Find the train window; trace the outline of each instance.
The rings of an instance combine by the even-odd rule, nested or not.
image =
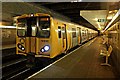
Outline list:
[[[87,32],[85,29],[85,37]]]
[[[82,36],[86,35],[83,33],[85,33],[83,29],[82,32]]]
[[[35,17],[31,17],[27,18],[22,18],[18,19],[18,25],[17,32],[18,36],[28,36],[26,37],[36,36],[36,28],[37,18]]]
[[[118,24],[118,28],[119,30],[119,26]]]
[[[76,37],[76,29],[74,28],[72,28],[72,36],[73,38]]]
[[[26,28],[25,29],[26,25],[26,19],[22,18],[20,19],[18,19],[17,31],[17,35],[20,36],[25,36]]]
[[[63,38],[64,40],[66,36],[65,31],[65,27],[62,27],[62,30]]]
[[[58,37],[61,38],[61,28],[62,27],[58,26]]]
[[[25,36],[25,30],[23,29],[19,29],[17,32],[18,36]]]
[[[41,38],[49,38],[50,34],[50,18],[46,16],[47,17],[39,17],[39,28],[38,26],[39,30],[38,28],[39,32],[38,30],[38,36]]]
[[[32,26],[32,36],[36,36],[36,26]]]
[[[32,36],[36,36],[36,27],[37,21],[37,17],[29,17],[31,18],[27,18],[27,32],[26,36],[31,37]]]

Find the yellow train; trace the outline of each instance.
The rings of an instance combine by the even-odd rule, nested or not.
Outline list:
[[[28,54],[33,55],[36,57],[42,57],[53,58],[58,55],[62,53],[65,53],[72,48],[96,36],[97,36],[97,31],[91,30],[93,29],[86,28],[80,25],[73,23],[69,21],[62,20],[48,14],[42,13],[36,13],[34,14],[26,14],[19,16],[15,17],[16,21],[17,30],[16,41],[16,47],[17,45],[16,53],[19,54],[27,56]]]

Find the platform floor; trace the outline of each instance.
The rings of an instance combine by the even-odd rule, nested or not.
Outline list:
[[[115,78],[115,74],[114,76],[112,65],[111,67],[107,66],[103,66],[99,65],[103,62],[102,60],[103,56],[102,58],[99,54],[100,50],[101,49],[103,48],[101,44],[100,44],[102,40],[100,39],[102,38],[98,37],[86,43],[80,47],[76,50],[72,52],[66,56],[62,59],[57,61],[51,65],[49,66],[45,69],[41,70],[38,72],[29,77],[28,79],[39,78],[110,78],[114,79]]]

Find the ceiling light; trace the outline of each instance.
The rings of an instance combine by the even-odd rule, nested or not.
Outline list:
[[[74,1],[70,1],[73,2],[82,2],[82,0],[72,0]]]
[[[109,11],[109,13],[112,13],[114,11]]]
[[[4,26],[0,25],[0,28],[17,28],[14,26]]]
[[[78,0],[78,2],[82,2],[82,0]]]
[[[98,18],[96,18],[92,20],[98,21]]]
[[[112,16],[108,16],[107,19],[109,20],[113,18]]]

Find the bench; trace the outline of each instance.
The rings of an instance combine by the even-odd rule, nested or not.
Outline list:
[[[104,44],[103,45],[107,43],[108,45],[108,38],[104,37],[103,39],[102,37],[102,43],[100,44]]]
[[[105,62],[105,63],[100,64],[103,65],[112,66],[108,63],[108,59],[110,55],[112,52],[112,46],[110,45],[107,52],[107,49],[106,51],[102,50],[100,51],[100,55],[103,56],[105,56],[106,57]]]

